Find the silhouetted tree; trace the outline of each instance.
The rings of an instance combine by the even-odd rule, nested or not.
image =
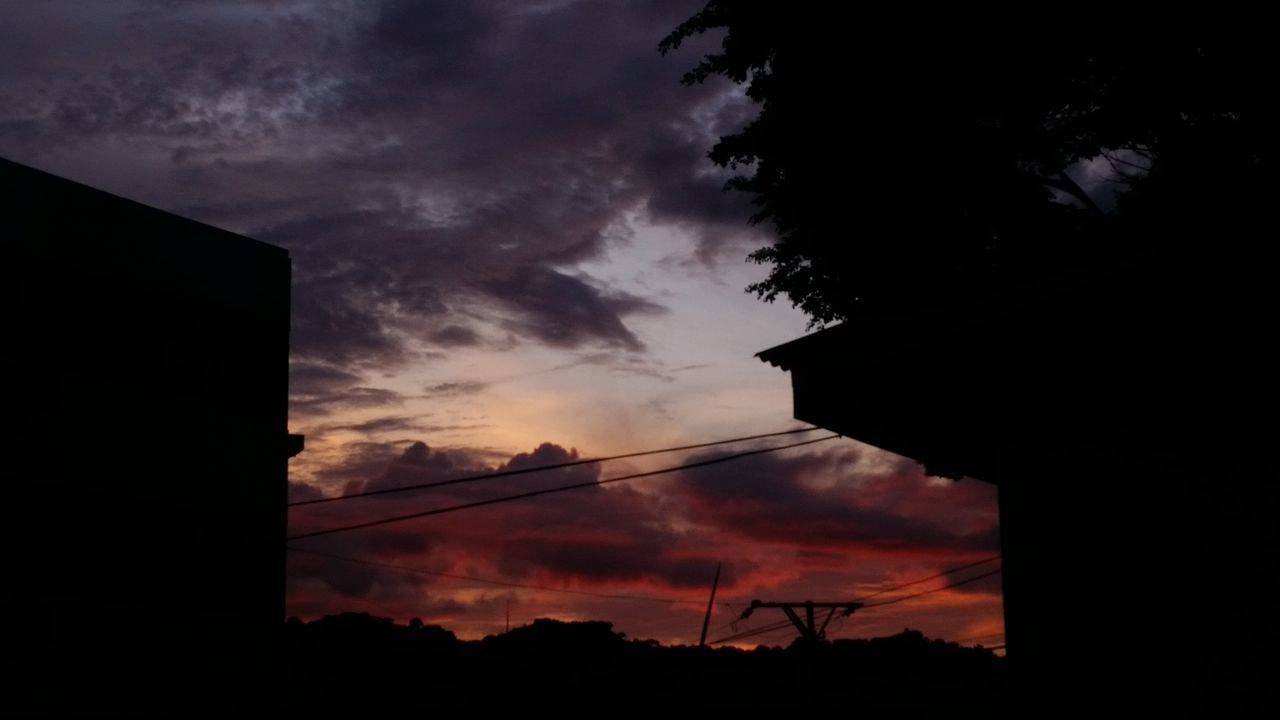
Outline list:
[[[767,279],[748,288],[769,302],[784,294],[818,324],[848,318],[866,309],[892,309],[975,296],[1076,268],[1169,250],[1167,232],[1248,232],[1241,214],[1258,217],[1274,119],[1264,74],[1273,65],[1274,45],[1235,38],[1211,45],[1178,38],[1149,45],[1131,33],[1092,28],[1091,34],[1056,41],[1042,32],[991,25],[982,30],[935,19],[932,32],[921,18],[890,18],[830,11],[813,3],[711,1],[660,43],[663,53],[708,30],[724,29],[723,44],[684,76],[687,85],[718,75],[743,84],[760,111],[741,131],[723,136],[709,154],[714,163],[743,172],[727,185],[752,194],[757,210],[750,221],[772,223],[777,240],[749,256],[772,267]],[[1192,240],[1202,251],[1222,239],[1201,235]],[[1086,178],[1085,164],[1110,176]]]
[[[451,632],[436,626],[409,627],[365,614],[345,613],[305,623],[287,624],[286,707],[293,711],[351,712],[474,710],[477,704],[501,708],[612,707],[623,701],[628,709],[675,706],[724,710],[834,706],[867,710],[927,710],[999,715],[1005,685],[1003,660],[989,651],[933,640],[912,630],[890,637],[746,651],[730,647],[665,646],[651,640],[629,640],[605,621],[565,622],[545,619],[476,641],[458,641]]]

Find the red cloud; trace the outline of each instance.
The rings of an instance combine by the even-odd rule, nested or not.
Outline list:
[[[509,602],[519,623],[538,615],[612,620],[629,633],[671,641],[693,640],[716,563],[725,563],[719,596],[730,603],[766,596],[784,599],[851,598],[998,551],[994,490],[977,482],[939,483],[904,461],[873,463],[847,445],[824,452],[786,456],[764,455],[627,485],[603,486],[300,541],[298,547],[421,570],[596,593],[657,596],[682,601],[676,604],[612,602],[604,599],[515,588],[290,554],[290,611],[307,617],[351,608],[403,619],[418,616],[456,629],[464,638],[501,629]],[[292,533],[601,478],[600,465],[584,465],[555,471],[295,508],[290,520]],[[843,632],[858,634],[875,629],[896,632],[900,622],[944,636],[1000,626],[999,578],[892,606],[848,622]],[[380,473],[348,487],[352,491],[434,482],[495,470],[531,467],[577,459],[577,453],[548,442],[495,467],[467,449],[439,451],[419,442],[388,460]],[[720,606],[715,619],[723,625],[741,611]]]

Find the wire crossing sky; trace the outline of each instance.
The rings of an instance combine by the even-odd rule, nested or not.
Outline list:
[[[515,582],[433,571],[407,566],[359,559],[293,546],[286,546],[289,551],[307,554],[360,565],[394,571],[480,583],[503,587],[617,600],[657,603],[666,605],[681,604],[703,605],[705,601],[688,599],[602,593]],[[727,606],[733,603],[722,602],[717,604]]]
[[[664,605],[685,605],[702,606],[705,602],[700,599],[598,593],[580,590],[522,583],[473,576],[439,572],[418,568],[366,560],[319,551],[289,546],[290,551],[396,572],[423,575],[511,588],[623,601],[654,603]],[[935,588],[866,606],[858,611],[896,604],[969,584],[999,574],[1003,568],[996,569]],[[936,574],[919,578],[863,596],[863,599],[894,592],[997,560],[1001,557],[995,556],[964,565],[948,569]],[[791,626],[789,619],[754,628],[750,628],[710,642],[710,644],[724,644],[777,631]],[[746,602],[718,601],[717,607],[744,607]],[[955,642],[993,637],[1003,637],[1003,632],[959,639]],[[728,625],[739,623],[737,619]]]
[[[884,606],[892,605],[973,583],[1000,573],[1003,568],[998,568],[988,572],[936,588],[919,592],[882,602],[867,605],[855,612],[855,616],[864,611]],[[778,630],[792,625],[790,619],[758,628],[750,629],[716,640],[708,642],[710,644],[722,644],[736,641]],[[943,573],[902,584],[899,588],[915,585],[948,573]]]
[[[768,438],[816,431],[820,428],[803,428],[797,429],[659,449],[627,453],[603,457],[581,459],[556,464],[502,471],[428,483],[357,492],[336,496],[287,503],[291,507],[303,506],[348,500],[358,498],[467,483],[591,464],[703,448]]]
[[[572,490],[595,487],[607,484],[649,477],[714,465],[739,459],[813,444],[839,438],[839,435],[829,435],[821,438],[768,448],[746,451],[692,463],[601,480],[548,488],[424,511],[305,533],[287,537],[286,541],[292,541],[401,522],[408,520],[466,510]]]

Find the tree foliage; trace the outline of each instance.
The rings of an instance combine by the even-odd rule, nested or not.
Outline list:
[[[926,30],[907,18],[843,20],[820,4],[713,0],[660,43],[663,53],[706,31],[724,30],[723,43],[683,77],[688,85],[720,75],[744,86],[760,111],[742,130],[721,138],[709,154],[714,163],[739,171],[727,187],[752,194],[756,209],[751,222],[773,224],[776,240],[749,257],[772,266],[767,279],[748,288],[769,302],[783,294],[820,325],[871,310],[893,310],[972,297],[1121,257],[1163,252],[1184,239],[1205,246],[1208,234],[1248,230],[1240,218],[1258,215],[1274,117],[1263,81],[1272,46],[1233,39],[1210,46],[1189,41],[1137,42],[1131,34],[1096,32],[1094,39],[1052,40],[1038,33],[999,28]]]

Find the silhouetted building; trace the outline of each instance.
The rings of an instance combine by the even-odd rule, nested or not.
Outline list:
[[[760,353],[761,358],[791,373],[796,418],[920,461],[934,474],[979,479],[999,485],[1008,656],[1022,686],[1037,693],[1032,702],[1173,710],[1219,705],[1253,708],[1262,701],[1274,665],[1275,611],[1268,591],[1276,565],[1277,484],[1268,457],[1271,443],[1268,417],[1274,410],[1274,351],[1269,349],[1274,319],[1267,296],[1266,266],[1231,257],[1187,253],[1048,282],[980,302],[897,315],[860,318]]]
[[[0,159],[0,209],[5,253],[3,290],[8,332],[6,365],[10,374],[4,452],[7,465],[3,527],[5,577],[2,587],[6,671],[3,707],[140,711],[165,707],[217,709],[254,701],[276,681],[279,627],[284,615],[284,549],[287,458],[299,449],[301,438],[286,434],[290,264],[288,252]]]

